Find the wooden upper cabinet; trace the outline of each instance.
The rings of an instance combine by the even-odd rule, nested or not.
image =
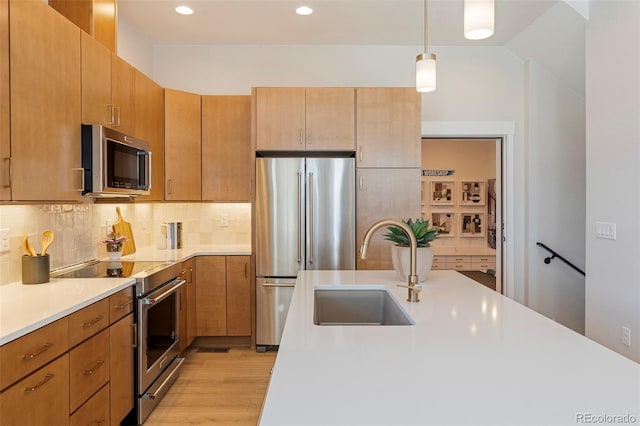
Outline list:
[[[354,151],[355,147],[355,90],[350,88],[258,88],[255,90],[256,98],[256,149],[260,151],[282,150],[289,151],[314,150]]]
[[[134,86],[134,76],[135,68],[124,60],[112,53],[111,74],[112,78],[111,87],[111,94],[114,111],[114,118],[115,122],[111,127],[123,133],[135,136],[135,112],[134,99],[135,95]]]
[[[40,0],[10,1],[10,61],[11,83],[10,87],[11,131],[11,160],[13,171],[12,196],[13,200],[80,200],[82,187],[81,151],[79,142],[81,138],[81,107],[80,30],[74,25]]]
[[[358,88],[356,93],[357,101],[356,115],[357,119],[357,167],[421,167],[421,95],[413,88]]]
[[[117,25],[116,0],[49,0],[49,5],[66,17],[88,34],[92,36],[112,52],[116,53],[117,34]]]
[[[201,95],[165,88],[165,200],[184,201],[201,200]]]
[[[82,122],[85,124],[100,124],[110,126],[114,121],[112,104],[111,99],[111,52],[104,46],[87,34],[83,32],[81,35],[81,41],[82,95]]]
[[[0,200],[11,200],[10,149],[10,112],[9,105],[10,101],[9,94],[9,37],[8,14],[8,0],[0,0]]]
[[[351,151],[355,150],[355,88],[306,88],[306,150],[320,150]]]
[[[140,71],[135,70],[134,77],[135,136],[149,143],[152,154],[152,185],[150,195],[137,197],[138,200],[153,201],[163,200],[164,192],[164,89]]]
[[[209,201],[251,201],[251,185],[253,173],[252,161],[253,157],[251,146],[251,96],[202,96],[202,199]]]

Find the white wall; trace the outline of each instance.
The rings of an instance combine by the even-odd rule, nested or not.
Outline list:
[[[640,155],[640,1],[598,1],[591,3],[586,35],[586,163],[587,167],[586,232],[586,335],[591,338],[639,362],[640,356]],[[594,235],[596,221],[612,222],[617,224],[617,240],[596,239]],[[630,327],[632,336],[630,349],[621,344],[621,326]]]
[[[555,76],[532,60],[527,62],[526,70],[527,122],[526,138],[527,154],[527,230],[526,243],[528,255],[527,303],[529,307],[579,332],[584,334],[584,277],[559,260],[554,260],[548,265],[542,261],[551,253],[535,245],[540,242],[555,250],[565,258],[584,271],[585,235],[585,136],[584,97],[569,88]]]
[[[120,15],[118,16],[117,47],[117,54],[146,75],[152,77],[153,56],[152,43],[146,38],[134,27],[130,23],[127,19]]]

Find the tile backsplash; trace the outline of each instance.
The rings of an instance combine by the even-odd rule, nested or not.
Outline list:
[[[107,232],[107,225],[115,222],[117,218],[115,207],[120,206],[124,220],[130,222],[137,247],[141,247],[158,244],[161,225],[164,221],[183,221],[183,244],[188,245],[211,244],[251,244],[251,205],[247,203],[136,203],[114,204],[86,204],[4,205],[0,205],[0,228],[7,228],[10,232],[10,252],[0,252],[0,285],[21,280],[21,259],[23,254],[22,243],[24,236],[28,236],[31,244],[37,252],[41,250],[40,235],[43,230],[50,229],[55,232],[55,238],[48,251],[53,269],[106,256],[104,245],[100,242]]]

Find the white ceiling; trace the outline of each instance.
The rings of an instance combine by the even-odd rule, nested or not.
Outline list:
[[[136,27],[154,44],[296,44],[361,45],[423,45],[423,0],[182,0],[118,0],[119,15]],[[495,0],[495,33],[491,38],[480,41],[468,41],[463,36],[463,0],[429,0],[429,45],[488,45],[501,46],[506,44],[559,0]],[[312,6],[316,12],[309,16],[296,16],[294,9],[303,3]],[[178,15],[174,10],[178,4],[187,4],[196,12],[190,16]]]

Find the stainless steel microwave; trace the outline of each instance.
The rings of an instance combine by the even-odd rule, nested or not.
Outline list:
[[[151,188],[151,151],[148,143],[100,125],[88,125],[82,124],[82,163],[85,181],[83,195],[98,197],[111,197],[148,195]]]

